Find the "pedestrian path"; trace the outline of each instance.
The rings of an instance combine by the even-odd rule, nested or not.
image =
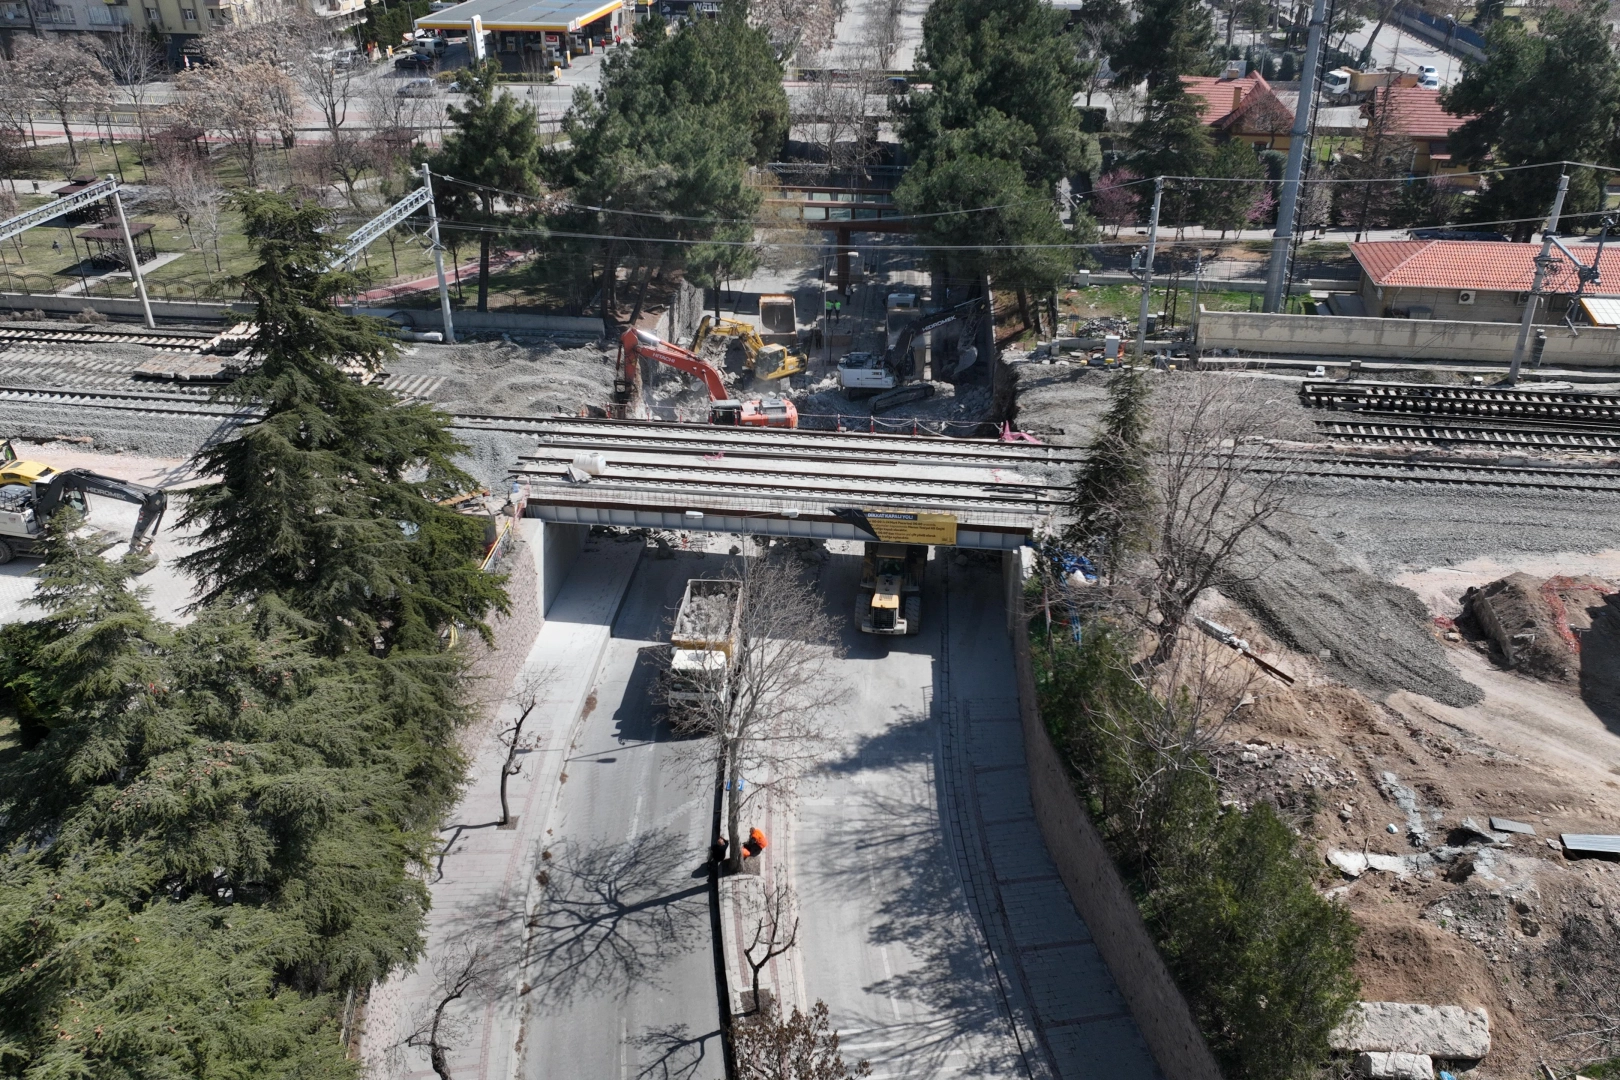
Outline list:
[[[515,690],[527,680],[541,680],[540,704],[525,729],[525,741],[535,736],[534,749],[522,755],[521,771],[508,783],[515,828],[500,828],[499,774],[507,753],[498,736],[517,713],[509,693],[479,744],[463,798],[440,833],[442,846],[426,877],[433,904],[428,916],[426,953],[412,970],[396,974],[371,992],[360,1051],[373,1080],[413,1080],[435,1076],[423,1050],[403,1045],[443,995],[443,976],[477,950],[484,975],[468,994],[449,1008],[449,1065],[456,1080],[508,1080],[518,1065],[514,1051],[521,1036],[522,990],[516,980],[521,964],[531,865],[560,789],[566,752],[583,717],[609,642],[612,622],[631,580],[643,544],[593,538],[585,547],[556,598],[513,685]]]
[[[946,634],[941,766],[946,824],[973,914],[982,931],[1031,1078],[1054,1077],[1064,1080],[1153,1080],[1159,1073],[1112,976],[1075,909],[1042,840],[1031,802],[1011,651],[1000,601],[1000,578],[979,568],[949,568]]]

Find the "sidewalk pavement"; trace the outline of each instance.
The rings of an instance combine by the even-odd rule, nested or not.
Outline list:
[[[514,691],[529,678],[546,679],[541,702],[523,734],[535,747],[523,755],[522,771],[510,779],[508,793],[516,827],[500,829],[498,785],[506,750],[498,735],[517,713],[508,693],[477,751],[464,796],[440,833],[443,846],[427,876],[433,903],[427,921],[425,954],[412,971],[398,972],[372,990],[365,1017],[360,1056],[374,1080],[414,1080],[433,1076],[425,1050],[402,1045],[439,1000],[440,973],[478,949],[489,971],[485,983],[450,1008],[449,1064],[457,1080],[509,1080],[518,1068],[522,1033],[520,970],[535,848],[544,835],[560,789],[566,753],[584,716],[609,640],[613,621],[634,574],[643,543],[590,538],[556,598],[513,685]]]

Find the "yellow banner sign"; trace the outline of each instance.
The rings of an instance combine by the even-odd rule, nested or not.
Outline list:
[[[867,509],[863,515],[867,523],[867,528],[883,542],[922,545],[952,545],[956,544],[957,522],[954,515],[942,513],[922,513],[906,511]]]

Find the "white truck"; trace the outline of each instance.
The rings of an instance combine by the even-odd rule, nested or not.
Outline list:
[[[701,708],[724,700],[731,690],[730,677],[738,647],[741,584],[738,580],[694,578],[688,581],[672,629],[668,705],[675,709]]]

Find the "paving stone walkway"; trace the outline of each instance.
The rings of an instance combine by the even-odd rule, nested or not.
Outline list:
[[[1090,1080],[1153,1080],[1159,1073],[1107,967],[1075,909],[1042,840],[1031,803],[1011,654],[997,588],[982,570],[950,568],[943,684],[949,699],[943,702],[941,779],[944,814],[972,910],[983,931],[1031,1079]]]

